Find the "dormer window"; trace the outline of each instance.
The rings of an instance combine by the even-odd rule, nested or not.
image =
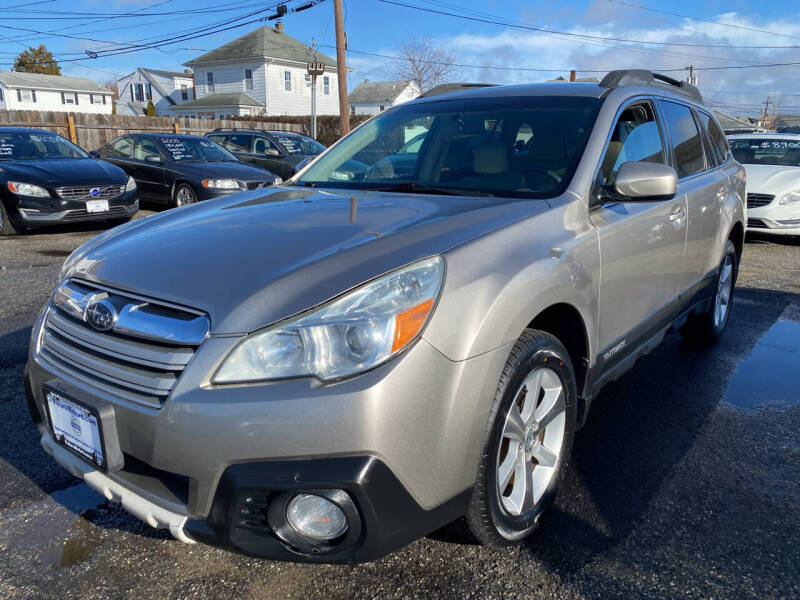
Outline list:
[[[244,89],[250,91],[248,90],[253,90],[253,80],[252,69],[244,69]]]
[[[207,78],[206,89],[208,94],[212,94],[215,93],[215,88],[213,72],[207,72]]]

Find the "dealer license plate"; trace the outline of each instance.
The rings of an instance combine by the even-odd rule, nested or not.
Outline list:
[[[101,432],[97,413],[79,403],[51,390],[46,390],[46,396],[48,405],[52,435],[56,441],[84,458],[94,463],[99,467],[104,467],[105,461]]]
[[[109,205],[107,200],[87,200],[86,203],[86,207],[87,213],[94,213],[109,212]]]

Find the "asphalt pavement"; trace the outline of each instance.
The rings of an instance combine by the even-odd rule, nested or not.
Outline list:
[[[800,242],[747,242],[728,330],[715,348],[698,350],[674,334],[626,375],[603,390],[584,429],[577,434],[569,471],[555,506],[547,513],[537,534],[522,547],[501,549],[458,543],[440,531],[374,563],[356,566],[308,566],[255,559],[200,545],[185,545],[135,519],[57,466],[41,448],[24,401],[22,380],[31,322],[51,292],[65,256],[97,232],[86,226],[0,240],[0,598],[420,598],[800,598],[800,379]]]

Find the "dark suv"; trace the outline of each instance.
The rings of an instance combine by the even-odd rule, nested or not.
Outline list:
[[[307,159],[319,155],[325,150],[325,146],[310,137],[294,132],[253,129],[217,129],[206,136],[231,152],[243,161],[268,170],[284,179],[288,179],[296,173],[298,164]]]

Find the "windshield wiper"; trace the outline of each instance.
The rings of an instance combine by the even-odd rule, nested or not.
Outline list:
[[[479,190],[469,189],[439,187],[435,186],[429,186],[415,182],[405,182],[386,186],[373,188],[375,191],[425,194],[440,195],[467,196],[471,195],[478,196],[493,196],[493,194]]]

